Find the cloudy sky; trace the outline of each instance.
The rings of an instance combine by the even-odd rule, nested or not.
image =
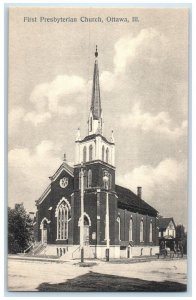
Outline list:
[[[80,127],[83,136],[87,135],[87,121],[91,97],[95,45],[98,44],[101,97],[104,119],[104,135],[109,138],[113,129],[116,146],[116,183],[126,186],[136,192],[137,186],[143,186],[143,199],[157,209],[161,215],[168,217],[173,216],[176,222],[187,225],[187,126],[188,96],[188,14],[184,9],[105,9],[31,8],[19,8],[10,10],[9,35],[9,101],[8,105],[9,115],[8,121],[9,139],[9,205],[23,201],[27,210],[35,211],[34,201],[39,197],[50,182],[48,178],[54,173],[61,163],[65,152],[69,163],[74,163],[74,142],[77,128]],[[25,17],[78,17],[77,23],[55,23],[23,22]],[[103,23],[81,23],[78,19],[82,16],[103,18]],[[107,16],[128,18],[129,23],[105,22]],[[139,17],[139,22],[131,22],[133,16]]]

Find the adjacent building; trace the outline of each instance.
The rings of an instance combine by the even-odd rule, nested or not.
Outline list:
[[[174,238],[172,239],[176,238],[176,225],[173,218],[171,217],[169,218],[160,218],[159,221],[159,237],[162,238],[162,237],[167,238]]]
[[[166,218],[161,217],[160,219],[159,217],[159,241],[160,249],[170,248],[168,249],[173,250],[175,250],[176,249],[178,244],[178,240],[176,237],[176,225],[173,218],[172,217]]]

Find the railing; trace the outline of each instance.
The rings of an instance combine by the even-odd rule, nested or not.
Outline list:
[[[40,242],[36,248],[35,250],[34,248],[33,255],[35,255],[36,253],[36,255],[40,253],[40,252],[46,248],[47,244],[43,244]]]
[[[24,254],[29,250],[34,247],[34,243],[32,243],[28,248],[24,250]]]
[[[80,246],[78,246],[72,253],[72,258],[73,260],[73,256],[76,251],[80,249]]]

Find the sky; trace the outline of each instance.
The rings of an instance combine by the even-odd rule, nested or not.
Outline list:
[[[187,148],[188,108],[188,13],[186,9],[123,9],[93,8],[73,9],[62,8],[12,8],[9,14],[9,84],[8,115],[8,144],[9,206],[22,202],[28,211],[35,211],[35,202],[50,183],[49,176],[53,175],[62,162],[65,153],[70,164],[74,165],[74,144],[77,128],[80,127],[83,138],[87,133],[87,122],[91,98],[95,45],[98,45],[101,98],[104,120],[104,135],[109,138],[113,129],[116,147],[116,182],[136,192],[138,186],[142,186],[143,199],[155,208],[165,217],[173,216],[176,223],[181,223],[187,226]],[[31,17],[72,17],[78,17],[77,23],[23,22],[26,16]],[[78,21],[82,16],[103,18],[103,23]],[[130,22],[123,23],[106,21],[106,17],[127,18]],[[136,15],[140,22],[131,22]]]

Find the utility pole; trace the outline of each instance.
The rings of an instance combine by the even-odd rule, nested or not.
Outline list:
[[[85,261],[84,260],[84,178],[83,163],[81,163],[81,174],[80,172],[81,176],[80,175],[81,179],[81,216],[80,233],[80,241],[81,257],[81,262]]]
[[[106,261],[109,261],[109,257],[110,243],[109,226],[109,190],[108,192],[109,188],[109,178],[108,173],[106,170],[104,173],[103,179],[106,190],[106,218],[105,216],[106,220]]]

